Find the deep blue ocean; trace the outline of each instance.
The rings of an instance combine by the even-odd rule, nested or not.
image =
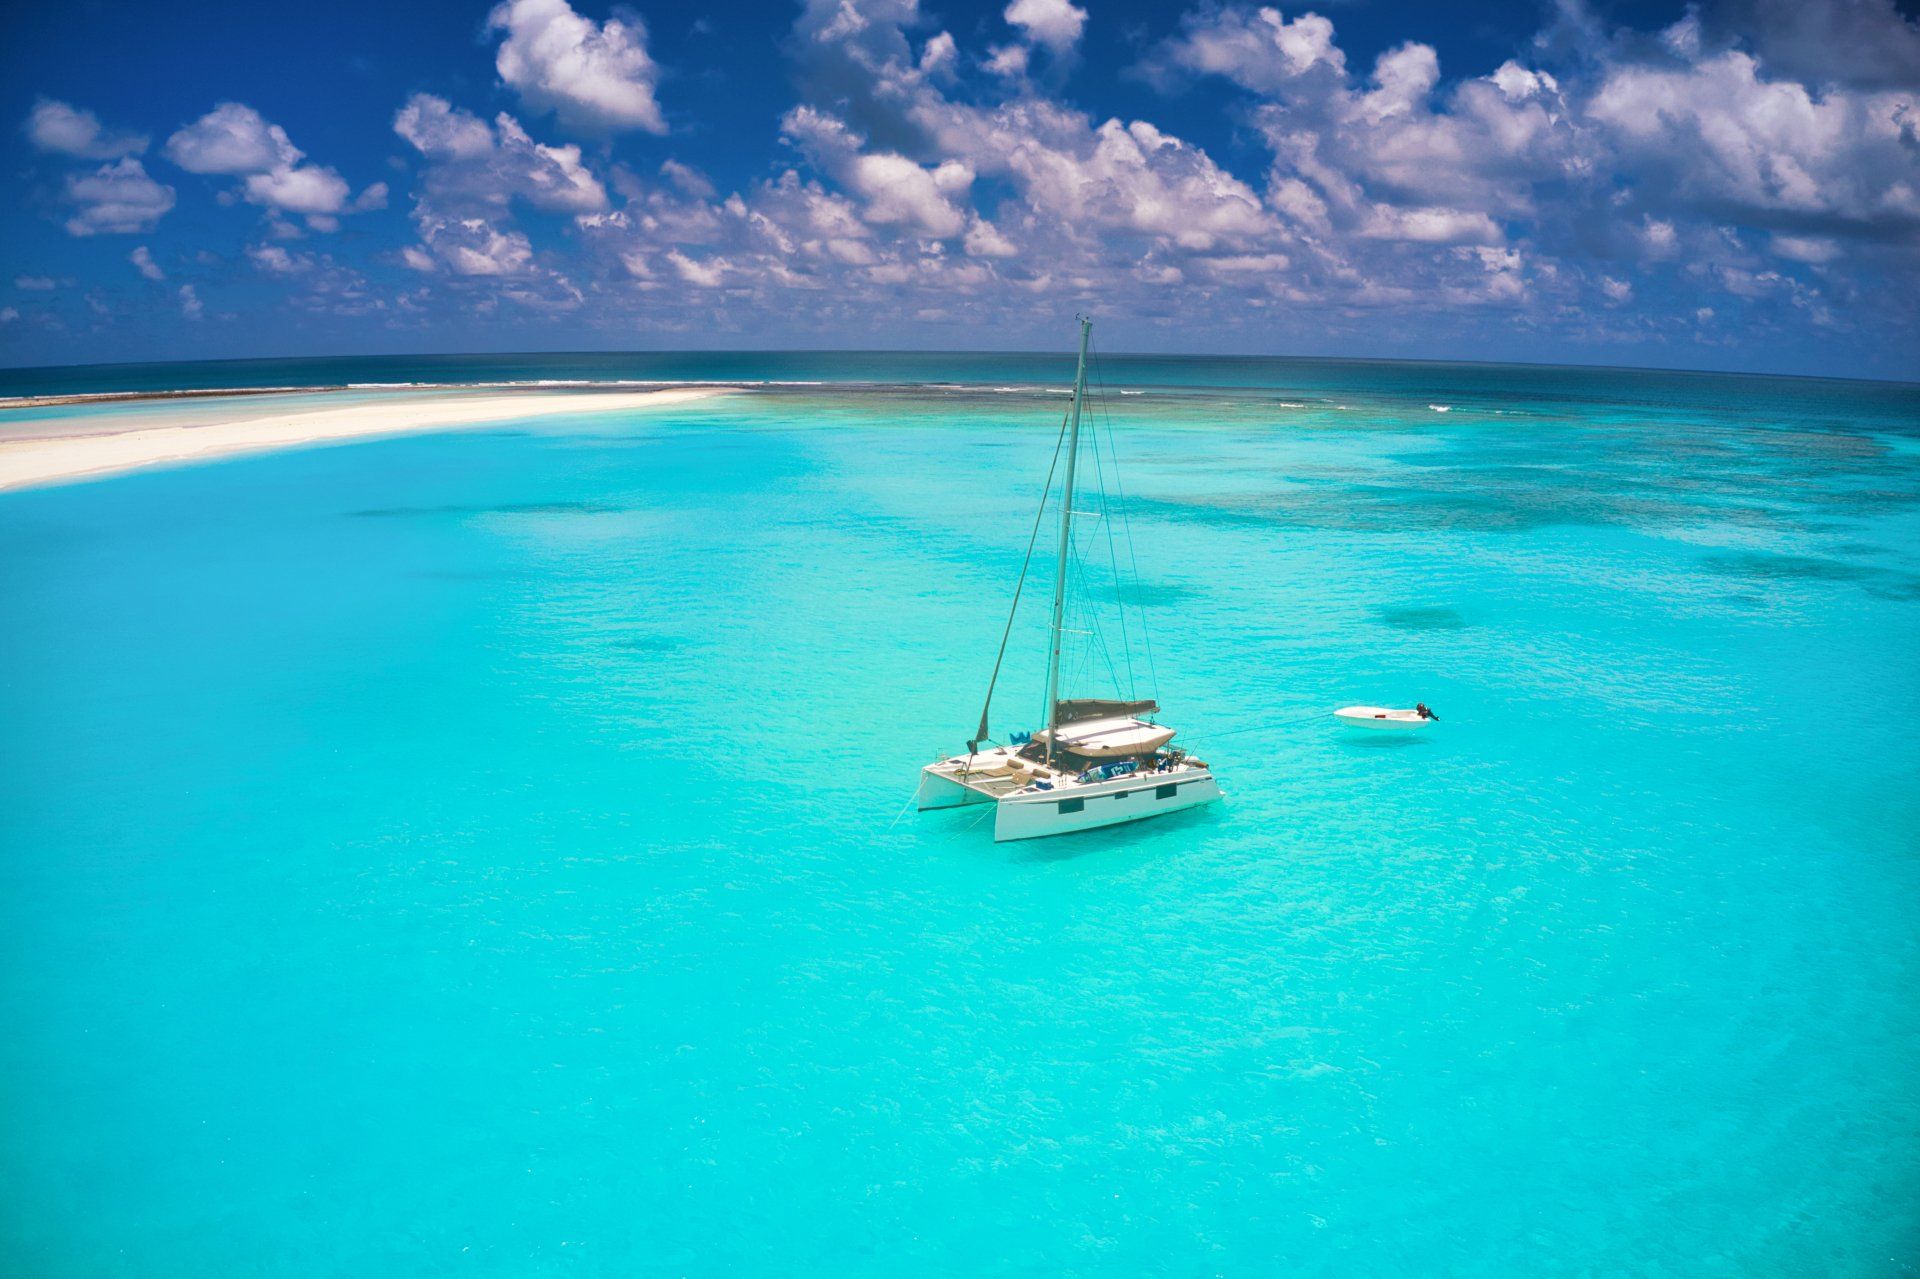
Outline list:
[[[972,730],[1073,372],[1068,356],[742,354],[421,358],[0,371],[0,394],[487,380],[742,380],[773,385],[686,405],[282,452],[0,495],[0,1271],[39,1276],[608,1275],[1881,1276],[1920,1266],[1920,386],[1541,367],[1109,357],[1096,368],[1142,580],[1119,593],[1151,623],[1164,717],[1221,777],[1225,803],[1109,832],[997,846],[975,811],[902,815],[919,767]],[[1042,619],[1016,626],[996,729],[1028,727],[1041,702]],[[1444,722],[1415,740],[1355,739],[1322,712],[1422,699]]]

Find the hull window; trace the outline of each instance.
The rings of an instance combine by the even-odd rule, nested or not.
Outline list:
[[[1059,800],[1057,808],[1059,813],[1064,814],[1084,811],[1085,803],[1084,799],[1078,798]]]
[[[1162,800],[1172,798],[1176,795],[1178,788],[1177,784],[1167,784],[1156,787],[1155,791],[1156,799]]]

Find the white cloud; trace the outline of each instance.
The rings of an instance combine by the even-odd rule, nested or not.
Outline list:
[[[698,171],[669,158],[660,165],[660,174],[682,192],[698,199],[711,200],[717,193],[711,181]]]
[[[520,231],[500,227],[481,217],[445,218],[429,213],[416,212],[415,221],[422,237],[425,252],[431,255],[431,260],[459,276],[500,277],[527,275],[534,269],[534,256],[530,240]],[[408,259],[408,264],[420,270],[423,265],[417,256]]]
[[[1392,118],[1409,116],[1424,106],[1439,77],[1437,54],[1429,45],[1410,43],[1380,55],[1374,73],[1375,88],[1357,99],[1358,114],[1369,123],[1377,125]]]
[[[991,48],[989,57],[983,63],[984,67],[993,74],[1009,80],[1023,79],[1028,73],[1032,53],[1027,45],[1017,43]]]
[[[95,114],[58,100],[42,97],[36,100],[23,127],[31,144],[38,150],[88,159],[105,160],[144,152],[150,141],[145,135],[104,128]]]
[[[1911,89],[1920,84],[1920,21],[1891,0],[1719,0],[1696,11],[1693,23],[1696,38],[1725,43],[1744,42],[1767,64],[1774,78],[1794,79],[1809,85],[1839,85],[1851,89]]]
[[[353,317],[375,315],[391,310],[394,304],[374,292],[361,272],[338,263],[328,254],[312,252],[295,253],[278,244],[257,244],[246,247],[246,256],[256,270],[281,282],[287,288],[286,301],[295,308],[310,312]]]
[[[948,160],[930,170],[895,152],[862,152],[863,141],[837,117],[803,106],[790,111],[781,124],[784,133],[802,147],[816,164],[829,171],[865,201],[862,218],[875,225],[898,225],[938,238],[950,238],[964,231],[968,222],[960,204],[974,178],[974,171],[962,161]]]
[[[295,256],[281,245],[251,245],[246,250],[247,256],[257,269],[268,274],[286,275],[299,274],[312,268],[313,260],[309,255]]]
[[[723,258],[716,257],[703,261],[697,261],[676,250],[668,252],[667,259],[684,282],[703,288],[714,288],[722,284],[731,265]]]
[[[0,323],[12,323],[19,319],[20,313],[17,309],[11,306],[0,307]]]
[[[1777,235],[1771,237],[1772,251],[1779,256],[1798,262],[1817,265],[1831,262],[1840,257],[1843,252],[1836,241],[1828,237]]]
[[[15,287],[24,291],[50,291],[58,287],[58,282],[53,277],[20,275],[15,277],[13,282]]]
[[[135,248],[128,257],[130,261],[144,278],[153,281],[161,281],[166,278],[165,273],[154,259],[148,247],[143,245]]]
[[[537,144],[514,117],[501,112],[492,126],[438,98],[418,93],[395,115],[394,130],[434,163],[429,167],[424,185],[427,199],[445,208],[498,208],[516,197],[545,210],[581,213],[607,208],[606,189],[584,164],[579,146],[553,147]]]
[[[1609,67],[1584,111],[1605,132],[1626,171],[1653,195],[1690,208],[1735,208],[1746,218],[1831,217],[1866,227],[1912,227],[1920,224],[1920,91],[1855,92],[1832,86],[1820,92],[1798,83],[1765,78],[1755,57],[1738,50],[1727,50],[1678,64],[1623,64]]]
[[[1500,228],[1484,212],[1437,208],[1397,208],[1381,205],[1374,208],[1359,232],[1364,238],[1450,245],[1458,244],[1491,245],[1500,243],[1504,237]]]
[[[977,257],[1009,258],[1018,256],[1019,250],[1013,243],[988,221],[977,218],[965,235],[964,246],[968,253]]]
[[[883,153],[854,156],[845,173],[848,185],[867,200],[865,220],[879,225],[900,224],[942,239],[954,236],[962,231],[967,221],[958,204],[973,179],[973,171],[964,163],[948,160],[930,171],[897,154]]]
[[[424,155],[438,159],[472,159],[487,155],[496,146],[493,131],[488,124],[469,113],[455,108],[446,100],[429,94],[417,93],[410,98],[396,114],[393,124],[395,132]]]
[[[167,158],[181,168],[196,174],[244,175],[291,167],[304,156],[292,143],[283,129],[265,120],[255,109],[241,104],[227,101],[169,136],[163,150]]]
[[[179,287],[178,296],[183,318],[196,321],[203,318],[204,308],[193,284],[184,284]]]
[[[148,232],[176,203],[173,189],[150,178],[139,160],[129,157],[86,174],[69,175],[64,183],[65,199],[76,208],[64,225],[73,236]]]
[[[301,163],[305,154],[292,143],[284,129],[266,120],[257,110],[240,103],[226,102],[171,135],[163,148],[167,159],[192,173],[239,177],[242,198],[273,213],[302,215],[313,230],[337,230],[339,215],[384,206],[385,185],[369,188],[359,203],[351,203],[348,183],[332,168]]]
[[[551,111],[568,127],[596,134],[632,130],[663,134],[668,130],[655,94],[659,71],[646,49],[646,32],[637,18],[612,18],[600,25],[576,13],[565,0],[507,0],[494,8],[488,18],[488,31],[506,33],[495,62],[499,75],[535,111]]]
[[[1488,79],[1508,101],[1517,103],[1559,93],[1559,84],[1553,76],[1543,71],[1527,69],[1511,59],[1500,66]]]
[[[1638,232],[1638,236],[1648,255],[1657,258],[1669,257],[1675,252],[1678,238],[1674,224],[1670,221],[1656,218],[1649,214],[1644,219]]]
[[[923,77],[944,78],[953,74],[958,64],[958,53],[956,41],[950,33],[941,31],[927,41],[924,46],[916,69]]]
[[[249,174],[244,178],[243,189],[249,202],[290,213],[306,215],[334,215],[348,208],[349,185],[334,171],[313,165]]]
[[[1019,28],[1029,41],[1047,48],[1057,56],[1070,52],[1080,39],[1088,16],[1086,10],[1076,7],[1067,0],[1013,0],[1002,13],[1006,22]]]
[[[1720,294],[1721,328],[1757,334],[1831,321],[1890,296],[1915,279],[1910,247],[1920,216],[1920,112],[1883,57],[1872,71],[1796,83],[1726,29],[1724,4],[1779,8],[1780,0],[1713,0],[1667,35],[1616,31],[1574,13],[1508,61],[1444,69],[1431,46],[1384,42],[1382,55],[1352,67],[1325,16],[1201,0],[1142,68],[1169,93],[1214,76],[1247,94],[1226,110],[1267,148],[1251,165],[1176,135],[1153,110],[1112,120],[1076,109],[1041,75],[1086,38],[1084,1],[997,0],[1017,34],[939,30],[915,0],[804,0],[789,47],[799,98],[780,121],[793,167],[730,189],[676,159],[652,169],[536,141],[514,113],[481,118],[433,95],[414,95],[393,117],[417,241],[382,258],[421,274],[399,315],[439,298],[477,316],[504,302],[542,314],[592,303],[580,323],[730,335],[784,325],[894,334],[896,325],[941,324],[949,337],[1034,316],[1034,297],[1099,299],[1101,308],[1201,340],[1230,333],[1348,335],[1408,345],[1477,324],[1530,350],[1578,326],[1659,341],[1691,334],[1703,294]],[[589,21],[562,0],[521,0],[492,10],[503,81],[529,106],[591,133],[665,128],[645,36],[636,23]],[[259,167],[233,173],[241,194],[320,223],[387,198],[374,187],[353,201],[256,113],[207,146],[252,143]],[[285,280],[293,304],[330,274],[323,256],[263,242],[247,252],[256,271]],[[266,236],[293,228],[269,217]]]
[[[1345,77],[1345,56],[1334,43],[1334,25],[1327,19],[1310,11],[1288,22],[1277,9],[1232,6],[1187,14],[1181,35],[1169,41],[1147,65],[1149,72],[1162,73],[1169,67],[1200,75],[1218,75],[1259,94],[1277,95],[1293,81],[1319,68],[1337,77]]]

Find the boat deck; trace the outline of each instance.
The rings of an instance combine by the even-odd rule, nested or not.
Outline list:
[[[1150,768],[1107,775],[1103,767],[1073,773],[1047,767],[1043,762],[1020,758],[1015,748],[999,747],[975,754],[952,756],[923,767],[917,802],[921,811],[989,804],[995,805],[995,841],[1016,840],[1112,825],[1198,806],[1222,797],[1206,763],[1183,756],[1161,757]]]
[[[971,757],[957,756],[931,766],[929,770],[984,797],[996,800],[1030,786],[1036,780],[1046,780],[1058,786],[1071,782],[1071,776],[1048,768],[1041,764],[1018,761],[1018,768],[1014,767],[1015,753],[1007,748],[997,748]]]
[[[1035,781],[1050,783],[1046,793],[1065,797],[1077,791],[1125,789],[1156,778],[1163,779],[1205,769],[1205,764],[1183,763],[1163,770],[1143,770],[1113,778],[1085,777],[1079,772],[1048,768],[1045,764],[1019,758],[1015,748],[999,747],[970,756],[953,756],[925,767],[923,772],[962,787],[986,800],[998,800],[1017,795],[1028,796]]]

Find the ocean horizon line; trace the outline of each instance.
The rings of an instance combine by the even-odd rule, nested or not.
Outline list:
[[[1019,359],[1071,361],[1070,353],[1016,348],[895,348],[769,347],[713,348],[690,347],[638,349],[540,349],[227,357],[200,359],[0,366],[0,384],[37,375],[73,377],[89,372],[107,375],[152,370],[436,361],[493,361],[589,359],[731,359],[774,358]],[[1705,368],[1696,366],[1337,355],[1113,351],[1097,353],[1100,362],[1390,367],[1633,374],[1920,387],[1920,374],[1903,378]],[[47,392],[0,396],[0,406],[13,406],[12,401],[111,394],[120,398],[196,392],[292,393],[355,389],[439,389],[463,386],[555,385],[628,382],[637,385],[799,384],[807,379],[661,377],[648,379],[584,377],[565,379],[477,379],[399,380],[391,382],[331,381],[273,386],[249,386],[228,383],[189,387],[134,388],[123,392]],[[935,378],[893,380],[848,378],[842,384],[881,387],[924,387],[955,379]]]

